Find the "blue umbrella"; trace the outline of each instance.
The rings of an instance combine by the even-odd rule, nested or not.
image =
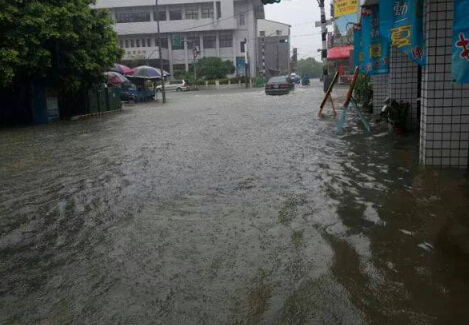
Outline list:
[[[159,69],[151,67],[152,66],[140,66],[135,68],[134,67],[132,77],[136,78],[151,79],[161,79],[161,74]]]
[[[163,71],[164,77],[172,76],[171,75],[171,74],[164,70]],[[161,69],[157,68],[156,68],[160,74],[161,76]]]

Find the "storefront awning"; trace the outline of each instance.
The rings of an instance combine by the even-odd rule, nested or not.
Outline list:
[[[328,49],[328,53],[327,58],[330,60],[334,60],[349,59],[350,57],[350,51],[353,50],[353,44],[348,46],[335,47]]]

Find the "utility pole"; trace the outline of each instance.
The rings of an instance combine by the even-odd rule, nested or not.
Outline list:
[[[280,75],[281,70],[280,72],[279,55],[279,46],[280,40],[278,43],[277,41],[276,54],[276,62],[277,60],[276,65],[276,70],[278,71],[278,75]]]
[[[161,45],[161,37],[160,28],[159,11],[158,0],[155,0],[156,12],[157,29],[158,47],[159,56],[160,64],[160,69],[162,84],[162,102],[166,104],[165,84],[164,74],[163,63]]]
[[[249,70],[250,72],[249,66],[249,62],[248,45],[248,41],[245,37],[244,44],[245,42],[245,87],[248,88],[249,88]]]
[[[265,32],[261,32],[263,33],[262,36],[261,41],[262,39],[262,69],[263,79],[265,83],[266,81],[266,76],[265,59]]]
[[[326,40],[327,36],[327,30],[326,23],[327,25],[325,10],[325,0],[317,0],[320,8],[321,16],[321,25],[322,43],[322,47],[321,56],[323,64],[323,74],[324,92],[328,91],[326,86],[328,82],[328,76],[327,55],[327,44]]]

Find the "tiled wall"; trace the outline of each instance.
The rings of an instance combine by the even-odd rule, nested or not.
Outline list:
[[[420,143],[420,159],[422,163],[427,165],[448,166],[464,168],[468,168],[469,138],[469,84],[461,85],[452,82],[451,77],[452,36],[453,20],[453,0],[427,0],[425,4],[425,23],[424,27],[428,53],[427,64],[423,69],[422,84],[422,103]]]
[[[371,76],[371,78],[373,89],[373,114],[379,114],[384,104],[384,100],[389,96],[389,75],[378,75],[376,76]]]
[[[419,81],[418,76],[419,70],[417,64],[413,62],[401,51],[395,47],[391,47],[390,69],[389,80],[389,96],[399,102],[401,101],[411,103],[411,111],[409,114],[409,123],[414,129],[418,129],[419,125],[418,120],[418,115],[417,104]]]

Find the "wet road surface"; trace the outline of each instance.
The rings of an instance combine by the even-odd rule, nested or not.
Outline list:
[[[318,121],[315,114],[322,94],[321,85],[314,81],[311,87],[300,88],[288,96],[266,97],[261,90],[240,90],[171,94],[168,105],[141,104],[126,108],[123,112],[106,117],[34,127],[0,130],[0,324],[374,324],[466,324],[469,314],[469,183],[464,171],[425,169],[418,166],[418,138],[387,135],[382,127],[374,125],[374,136],[366,135],[351,115],[344,133],[337,136],[331,116]]]

